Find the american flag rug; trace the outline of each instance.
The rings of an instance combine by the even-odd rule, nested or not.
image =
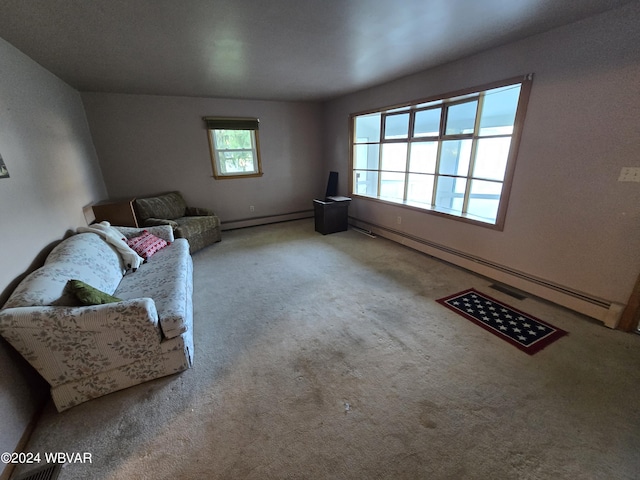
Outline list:
[[[529,315],[473,289],[470,289],[438,300],[436,301],[527,353],[532,355],[566,334],[567,332]]]

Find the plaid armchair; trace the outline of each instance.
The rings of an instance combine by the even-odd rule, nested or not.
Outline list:
[[[180,192],[176,191],[152,197],[135,199],[134,206],[139,225],[144,226],[170,225],[173,229],[176,238],[184,238],[188,240],[191,254],[205,247],[221,240],[220,220],[210,209],[202,208],[188,207]]]

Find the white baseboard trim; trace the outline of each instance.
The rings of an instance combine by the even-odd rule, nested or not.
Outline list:
[[[255,226],[263,225],[307,218],[311,218],[315,215],[313,210],[302,210],[304,211],[299,211],[273,215],[252,217],[221,222],[221,228],[223,231]]]
[[[460,267],[531,294],[603,322],[608,328],[616,328],[625,306],[621,304],[601,299],[559,284],[533,276],[487,260],[399,231],[350,217],[350,223],[355,226],[375,233],[375,234]]]

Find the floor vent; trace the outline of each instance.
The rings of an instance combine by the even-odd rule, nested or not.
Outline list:
[[[359,227],[356,227],[352,225],[351,227],[353,230],[365,235],[371,238],[377,238],[375,234],[374,233],[368,230],[363,229]]]
[[[10,480],[56,480],[59,476],[61,465],[59,464],[49,464],[42,467],[20,475],[20,476],[14,477]]]
[[[520,293],[520,292],[500,284],[491,284],[490,287],[505,294],[510,296],[519,300],[523,300],[527,298],[524,294]]]

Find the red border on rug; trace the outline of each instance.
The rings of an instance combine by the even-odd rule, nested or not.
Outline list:
[[[502,302],[473,288],[471,288],[452,295],[435,300],[448,309],[469,320],[482,328],[530,355],[535,354],[560,338],[569,333],[551,324],[513,307]],[[554,331],[530,346],[526,346],[499,332],[472,316],[446,303],[448,300],[465,295],[472,292],[501,306],[552,329]]]

